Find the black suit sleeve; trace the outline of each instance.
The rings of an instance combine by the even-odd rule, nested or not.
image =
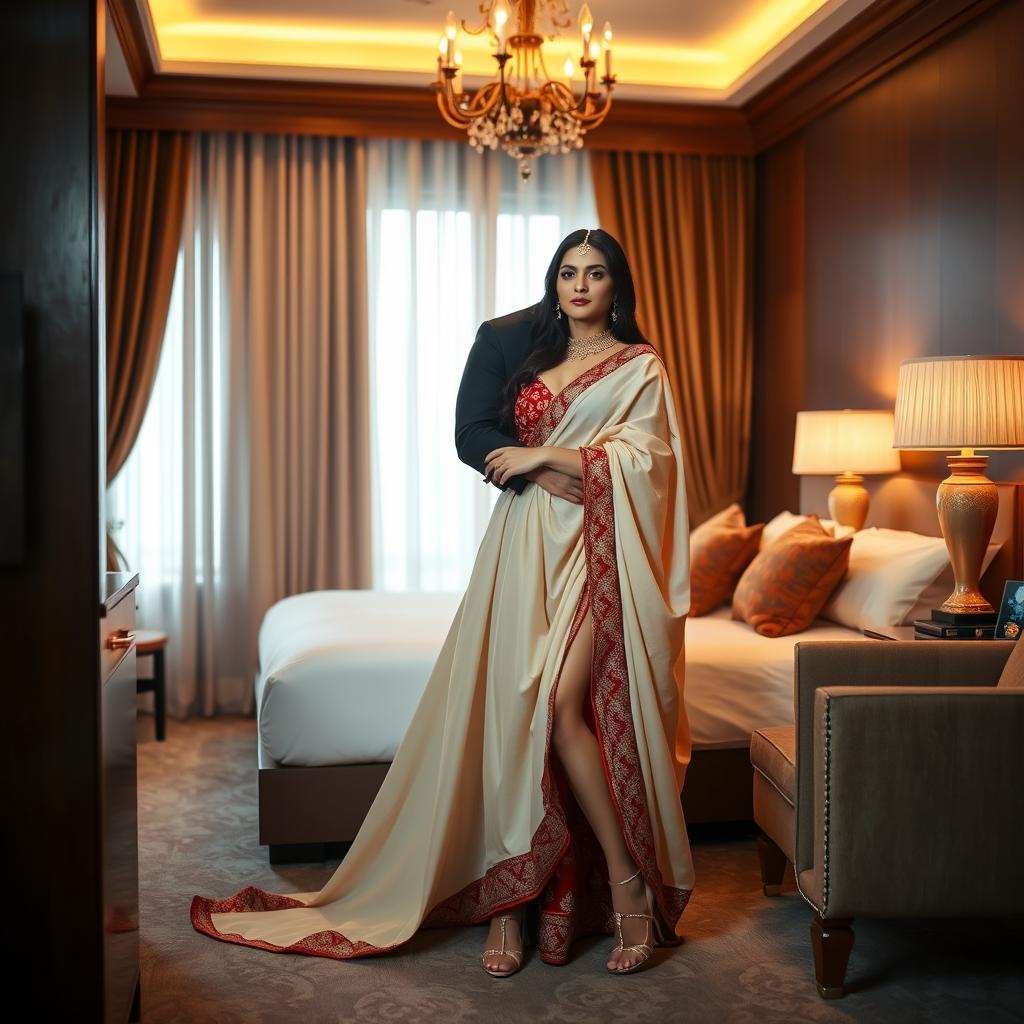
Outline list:
[[[466,362],[456,401],[455,428],[455,443],[459,459],[476,470],[482,477],[485,471],[484,457],[495,448],[506,446],[522,446],[522,442],[501,432],[498,427],[503,391],[506,381],[504,360],[493,327],[485,321],[480,326]],[[506,485],[494,484],[502,490],[511,487],[520,494],[528,481],[524,474],[509,477]]]

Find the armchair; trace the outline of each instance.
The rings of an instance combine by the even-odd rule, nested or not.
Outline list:
[[[842,997],[855,917],[996,916],[1024,914],[1024,872],[1020,871],[1024,834],[1024,650],[1015,651],[1013,671],[1003,672],[1015,645],[1001,641],[805,642],[795,647],[795,727],[760,730],[752,739],[754,816],[763,833],[758,843],[765,894],[777,895],[787,861],[793,863],[798,890],[815,912],[811,930],[817,988],[824,998]]]

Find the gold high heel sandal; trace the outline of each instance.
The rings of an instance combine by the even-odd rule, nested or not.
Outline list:
[[[641,954],[641,959],[631,966],[623,968],[606,967],[610,974],[623,974],[630,973],[640,968],[651,956],[661,937],[661,928],[653,913],[653,897],[648,883],[644,880],[645,899],[648,910],[652,913],[626,913],[614,912],[618,937],[618,944],[613,948],[612,953],[627,949]],[[628,946],[624,945],[621,922],[625,918],[643,918],[652,921],[655,942],[651,944],[646,942]],[[624,885],[631,881],[639,875],[641,870],[639,867],[636,872],[627,879],[620,881],[609,880],[611,884]],[[648,924],[645,938],[651,928]]]
[[[522,960],[527,942],[527,935],[525,925],[525,912],[519,926],[523,948],[519,950],[511,949],[506,949],[506,925],[508,921],[513,919],[511,915],[503,915],[499,918],[501,926],[501,949],[485,949],[481,955],[481,962],[486,972],[495,977],[505,977],[518,972],[522,966]],[[516,966],[513,970],[500,971],[494,970],[488,967],[484,958],[489,954],[495,954],[501,956],[510,956],[515,960]]]

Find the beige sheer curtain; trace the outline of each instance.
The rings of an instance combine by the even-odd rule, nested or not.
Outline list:
[[[246,375],[251,459],[251,542],[255,612],[260,618],[271,602],[298,592],[326,588],[367,588],[372,586],[370,471],[369,342],[366,255],[366,155],[364,139],[240,135],[209,139],[208,171],[222,174],[228,216],[221,242],[229,256],[232,357]]]
[[[362,139],[216,133],[195,136],[192,161],[193,187],[186,209],[177,277],[157,384],[138,443],[107,494],[120,545],[140,575],[139,624],[168,631],[168,714],[252,714],[259,625],[268,606],[289,595],[320,588],[363,588],[372,586],[365,145]]]
[[[753,346],[753,260],[754,170],[751,158],[667,153],[592,151],[591,162],[600,226],[615,236],[624,247],[636,281],[639,324],[664,359],[678,406],[686,460],[691,523],[695,524],[734,501],[744,499],[749,463]]]
[[[106,385],[107,407],[107,483],[116,476],[135,443],[150,398],[162,348],[190,178],[191,136],[187,133],[126,130],[110,130],[106,138],[105,230],[106,238]],[[116,549],[108,536],[108,569],[116,569],[118,562]]]

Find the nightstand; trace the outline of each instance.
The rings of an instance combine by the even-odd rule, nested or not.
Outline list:
[[[100,607],[98,627],[101,671],[101,801],[103,882],[102,887],[105,1021],[109,1024],[141,1020],[138,859],[136,661],[136,589],[140,576],[125,572],[106,574],[106,596]]]

